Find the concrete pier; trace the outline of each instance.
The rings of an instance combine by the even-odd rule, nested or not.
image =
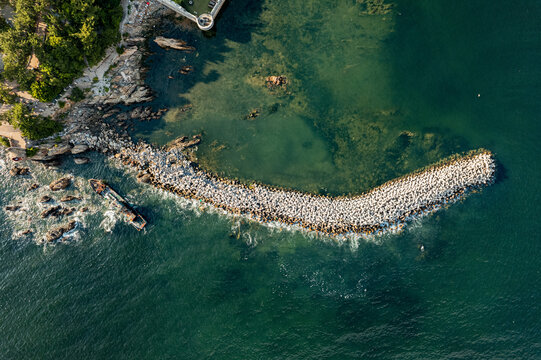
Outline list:
[[[196,16],[187,11],[187,10],[175,2],[171,0],[155,0],[170,9],[182,15],[196,23],[201,30],[206,31],[210,30],[214,25],[214,21],[220,10],[225,2],[225,0],[217,0],[215,4],[210,13],[204,13],[198,16]]]

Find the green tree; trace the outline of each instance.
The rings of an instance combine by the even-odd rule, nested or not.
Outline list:
[[[21,103],[16,103],[11,110],[4,114],[4,119],[8,121],[12,126],[20,130],[22,135],[32,140],[38,140],[42,138],[48,137],[62,130],[62,124],[49,118],[46,118],[32,114],[29,108],[25,105]]]

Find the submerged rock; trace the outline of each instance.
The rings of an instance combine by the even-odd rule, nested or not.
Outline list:
[[[65,177],[54,181],[50,183],[49,188],[53,191],[58,191],[67,188],[71,183],[71,179],[67,177]]]
[[[76,196],[70,195],[65,195],[59,200],[62,202],[69,202],[75,200],[81,200],[81,198]]]
[[[46,233],[45,238],[47,242],[52,242],[57,240],[62,237],[65,233],[74,229],[76,225],[76,221],[72,220],[67,224],[56,228],[54,228],[50,230]]]
[[[154,40],[156,44],[163,48],[168,49],[172,49],[184,51],[194,51],[195,49],[194,47],[190,46],[188,46],[186,42],[182,40],[178,39],[167,38],[160,36]]]
[[[267,88],[272,89],[279,87],[284,87],[286,86],[288,82],[286,77],[282,75],[278,76],[270,76],[266,78]]]
[[[76,157],[73,159],[75,164],[79,165],[88,163],[90,160],[89,158],[85,157]]]
[[[46,203],[52,200],[53,199],[49,196],[45,195],[38,201],[41,203]]]
[[[30,171],[29,172],[29,168],[24,168],[15,166],[10,170],[10,174],[13,176],[15,176],[28,175]]]

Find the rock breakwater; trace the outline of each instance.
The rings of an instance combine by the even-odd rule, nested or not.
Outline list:
[[[248,185],[210,175],[194,166],[178,148],[158,149],[144,143],[133,144],[130,140],[119,138],[113,130],[106,129],[98,136],[82,133],[72,134],[73,143],[85,144],[102,152],[109,151],[122,160],[124,164],[134,166],[149,179],[153,185],[187,198],[200,200],[237,215],[247,216],[262,223],[277,222],[298,226],[308,230],[337,235],[348,234],[358,234],[363,235],[380,234],[397,227],[401,227],[407,222],[436,210],[442,206],[460,198],[468,192],[494,183],[495,162],[491,153],[485,150],[480,150],[461,156],[456,156],[412,174],[388,182],[364,194],[353,197],[336,197],[320,196],[256,184]]]

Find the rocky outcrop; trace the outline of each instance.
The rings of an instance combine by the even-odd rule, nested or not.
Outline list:
[[[76,196],[70,195],[65,195],[59,200],[62,202],[68,202],[76,200],[81,200],[81,198]]]
[[[53,199],[49,196],[45,195],[44,196],[43,195],[39,201],[41,203],[46,203],[52,200]]]
[[[266,78],[266,83],[268,88],[271,89],[276,89],[274,88],[280,87],[284,88],[287,86],[288,82],[286,77],[282,75],[278,75],[280,76],[270,76]]]
[[[186,51],[190,52],[195,51],[195,47],[191,46],[188,46],[186,42],[182,40],[178,39],[166,38],[161,36],[154,38],[154,42],[161,47],[167,49],[173,49],[182,51]]]
[[[10,170],[10,175],[14,176],[18,176],[27,175],[30,173],[29,168],[26,168],[15,166],[11,169]]]
[[[58,206],[53,206],[41,212],[40,217],[42,218],[46,218],[50,216],[59,216],[61,211],[61,207],[57,205]]]
[[[164,108],[157,110],[159,111],[154,112],[150,106],[146,106],[148,107],[137,107],[132,110],[130,114],[131,119],[133,119],[141,121],[147,121],[159,119],[160,117],[168,110]]]
[[[89,148],[87,145],[83,144],[78,144],[71,148],[71,154],[79,154],[87,151]]]
[[[76,227],[76,221],[72,220],[71,219],[68,223],[68,224],[52,229],[47,232],[45,236],[45,240],[50,243],[55,241],[59,239],[66,233],[72,230]]]
[[[54,144],[48,151],[48,156],[53,157],[59,156],[65,154],[70,153],[72,148],[71,145],[67,144]]]
[[[142,173],[138,173],[137,177],[136,177],[139,182],[144,183],[150,183],[152,180],[152,178],[150,174],[141,172]]]
[[[58,191],[67,188],[71,183],[71,179],[68,177],[64,177],[50,183],[49,188],[53,191]]]
[[[177,149],[184,150],[184,149],[192,147],[199,144],[201,141],[201,135],[199,134],[194,136],[189,140],[188,141],[188,137],[184,136],[174,140],[166,146],[167,151],[169,151],[173,149]]]

